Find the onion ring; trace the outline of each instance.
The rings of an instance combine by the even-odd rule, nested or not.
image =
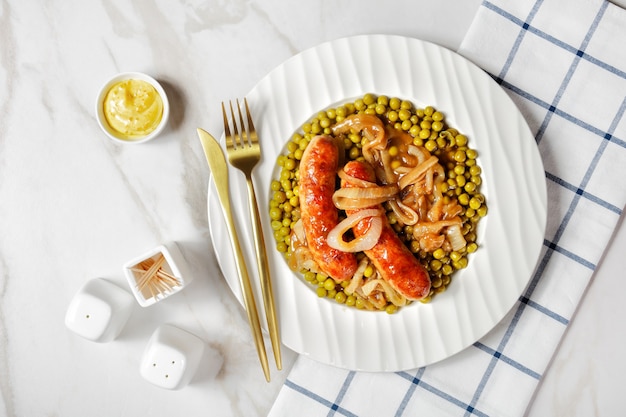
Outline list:
[[[384,212],[379,209],[364,209],[352,214],[342,221],[328,233],[327,240],[327,244],[332,248],[346,252],[360,252],[371,249],[379,240],[382,230],[383,222],[381,216]],[[371,218],[371,222],[367,231],[364,235],[347,242],[343,240],[343,236],[347,231],[366,218]]]

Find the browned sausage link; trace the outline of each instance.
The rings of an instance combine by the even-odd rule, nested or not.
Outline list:
[[[356,256],[330,247],[327,243],[327,235],[338,223],[338,209],[333,205],[332,196],[335,190],[338,166],[339,151],[333,138],[326,136],[318,136],[313,138],[303,153],[300,164],[299,196],[302,222],[308,246],[314,259],[322,270],[331,277],[339,281],[346,280],[353,276],[357,268]]]
[[[430,290],[430,278],[426,270],[399,238],[385,218],[381,235],[375,246],[365,252],[383,278],[397,291],[408,299],[418,300],[427,296]],[[375,181],[375,175],[371,166],[367,163],[356,161],[350,161],[343,167],[346,174],[355,178],[372,182]],[[355,236],[362,236],[369,228],[371,218],[360,221],[353,229]],[[350,184],[342,182],[342,187],[350,187]],[[351,210],[346,212],[349,216],[355,210]]]

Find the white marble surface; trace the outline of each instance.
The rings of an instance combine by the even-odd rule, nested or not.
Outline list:
[[[245,95],[267,72],[297,52],[333,38],[364,33],[388,33],[418,37],[456,49],[470,24],[480,0],[299,2],[297,7],[276,0],[256,1],[66,1],[6,0],[0,3],[0,416],[169,416],[173,415],[264,416],[268,412],[296,355],[284,348],[285,369],[266,384],[260,369],[243,310],[236,302],[219,271],[212,250],[206,216],[207,166],[194,130],[199,126],[221,135],[220,101]],[[626,343],[626,333],[615,325],[615,317],[624,317],[626,308],[620,299],[626,288],[623,276],[626,228],[622,225],[534,399],[527,415],[616,416],[626,364],[619,348]],[[67,330],[62,319],[73,294],[90,278],[103,277],[125,287],[122,264],[154,246],[169,241],[178,241],[195,278],[186,290],[147,309],[137,306],[119,338],[104,345],[88,341]],[[173,107],[168,130],[154,142],[135,146],[119,146],[103,136],[95,121],[94,102],[98,89],[110,76],[123,71],[143,71],[163,82]],[[190,386],[173,392],[150,385],[139,376],[140,358],[152,332],[162,323],[173,323],[201,337],[224,355],[224,365],[215,379],[209,377],[206,356]]]

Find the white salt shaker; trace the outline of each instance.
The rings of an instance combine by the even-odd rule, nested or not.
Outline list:
[[[223,361],[221,355],[209,346],[205,346],[205,341],[191,333],[169,324],[163,324],[155,330],[147,345],[142,358],[140,368],[140,373],[144,379],[159,387],[172,390],[180,389],[187,385],[195,375],[204,353],[210,354],[211,366],[215,373],[220,369]]]
[[[131,294],[113,283],[101,278],[96,278],[88,281],[74,296],[66,312],[65,321],[66,327],[75,333],[89,340],[102,343],[114,340],[119,334],[130,317],[135,303]]]

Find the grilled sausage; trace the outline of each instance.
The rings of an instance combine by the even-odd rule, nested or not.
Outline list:
[[[332,199],[336,184],[339,156],[339,150],[333,138],[326,136],[318,136],[313,138],[303,153],[300,164],[299,196],[302,222],[309,249],[314,259],[322,271],[336,280],[341,281],[349,279],[353,276],[357,268],[356,256],[352,253],[346,253],[330,247],[327,243],[327,235],[338,223],[338,210],[334,205]]]
[[[365,251],[367,255],[383,278],[397,291],[406,298],[412,300],[418,300],[427,296],[430,290],[430,278],[426,270],[399,238],[385,217],[381,236],[373,248]],[[351,161],[346,164],[344,168],[346,174],[355,178],[372,182],[375,181],[375,175],[371,166],[365,162]],[[368,229],[372,218],[367,218],[358,223],[353,229],[355,236],[362,236]],[[342,187],[351,187],[349,183],[342,182]],[[356,210],[348,210],[346,214],[351,215]]]

